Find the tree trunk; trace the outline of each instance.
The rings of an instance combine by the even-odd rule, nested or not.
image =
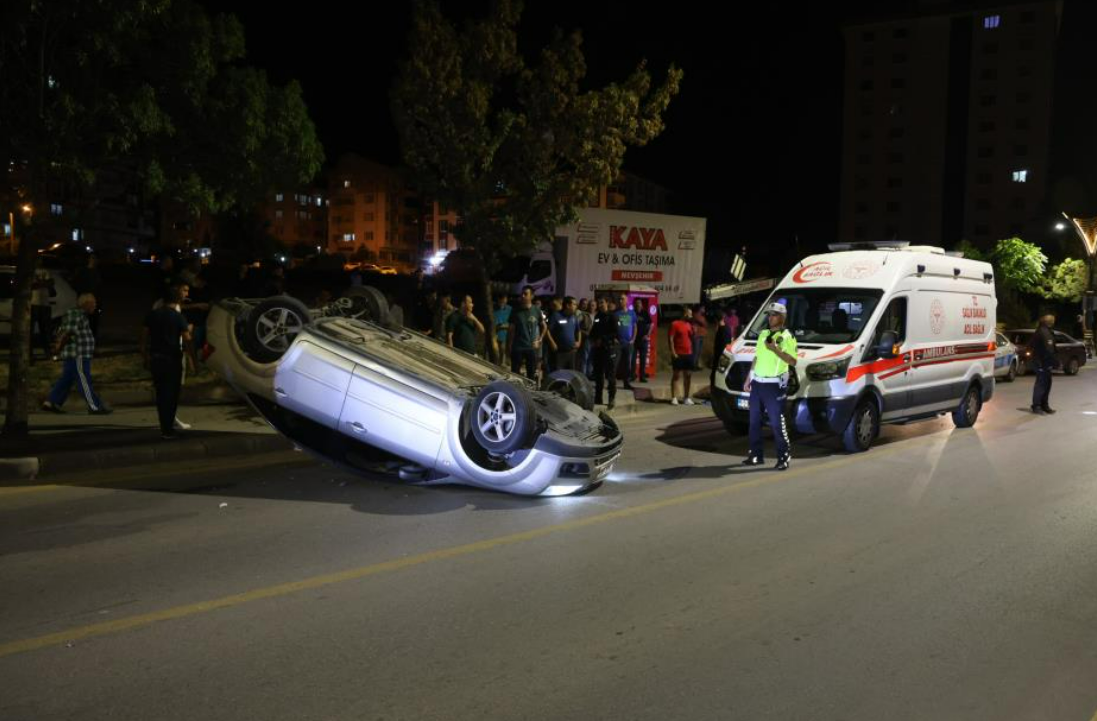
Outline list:
[[[7,408],[3,432],[5,437],[22,437],[28,435],[29,385],[28,373],[31,342],[31,318],[30,311],[31,289],[37,262],[37,240],[39,223],[30,223],[25,230],[20,241],[16,264],[10,344],[9,382],[7,392]]]

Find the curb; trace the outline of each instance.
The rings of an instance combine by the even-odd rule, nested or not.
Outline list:
[[[34,457],[0,459],[0,481],[21,481],[46,479],[68,473],[110,470],[138,466],[155,466],[185,461],[267,453],[291,450],[295,447],[290,441],[278,434],[227,434],[133,447],[51,454]]]

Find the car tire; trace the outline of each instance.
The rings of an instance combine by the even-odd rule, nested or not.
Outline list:
[[[311,315],[307,307],[300,301],[289,296],[276,296],[261,301],[249,311],[242,336],[243,349],[250,358],[261,363],[268,363],[276,361],[287,351],[299,332],[311,322]]]
[[[878,407],[872,399],[866,398],[857,405],[842,435],[843,446],[848,453],[857,453],[867,451],[879,433],[880,420]]]
[[[573,370],[558,370],[551,373],[548,378],[547,390],[556,394],[574,403],[586,411],[594,411],[594,390],[593,385],[585,375]]]
[[[340,298],[351,302],[344,310],[345,317],[369,321],[385,326],[389,320],[389,307],[385,296],[378,289],[371,286],[351,286],[345,290]]]
[[[1018,374],[1018,365],[1015,359],[1010,364],[1009,369],[1005,377],[1003,378],[1004,382],[1013,382],[1016,378]]]
[[[973,385],[968,388],[957,408],[953,411],[952,415],[954,423],[957,428],[968,428],[973,426],[977,420],[981,409],[982,401],[980,391],[978,387]]]
[[[474,438],[479,445],[490,454],[498,456],[507,455],[524,447],[532,439],[536,423],[536,415],[530,393],[523,388],[507,381],[495,381],[482,388],[469,407],[469,421]]]
[[[1077,357],[1071,357],[1064,369],[1064,374],[1073,376],[1078,374],[1080,367]]]

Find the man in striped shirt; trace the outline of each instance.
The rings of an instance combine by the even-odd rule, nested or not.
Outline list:
[[[68,311],[62,319],[58,337],[54,345],[54,354],[59,353],[63,363],[63,375],[53,387],[48,398],[42,405],[43,410],[59,413],[63,412],[62,407],[73,385],[77,385],[87,404],[90,415],[104,415],[112,413],[113,409],[103,404],[94,391],[91,375],[91,361],[94,354],[95,340],[88,318],[96,311],[96,299],[91,293],[79,295],[76,308]]]

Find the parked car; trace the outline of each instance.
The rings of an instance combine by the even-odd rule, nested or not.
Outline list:
[[[1067,375],[1075,375],[1086,362],[1087,354],[1084,343],[1059,331],[1053,331],[1055,339],[1058,363],[1058,369]],[[1016,346],[1020,360],[1018,368],[1018,375],[1023,375],[1034,370],[1035,366],[1029,345],[1035,329],[1006,330],[1009,340]]]
[[[52,318],[55,323],[69,310],[76,307],[77,294],[59,271],[39,269],[38,274],[47,274],[53,281],[53,287],[49,300]],[[13,309],[15,266],[0,266],[0,336],[8,336],[11,332],[11,321]]]
[[[386,265],[387,266],[380,266],[377,272],[383,275],[397,275],[398,271],[395,267]]]
[[[994,365],[994,375],[996,379],[1000,378],[1005,382],[1012,382],[1019,373],[1020,362],[1017,347],[1001,332],[996,334],[997,342]]]
[[[621,451],[622,434],[610,416],[593,412],[593,393],[587,378],[571,370],[554,373],[547,390],[539,390],[533,382],[423,335],[389,325],[383,298],[371,287],[356,289],[374,292],[368,313],[356,318],[318,315],[286,296],[255,301],[230,299],[215,304],[207,321],[209,365],[239,391],[277,430],[318,456],[356,470],[368,470],[375,462],[395,462],[403,479],[421,484],[460,483],[524,495],[562,495],[587,490],[608,476]]]

